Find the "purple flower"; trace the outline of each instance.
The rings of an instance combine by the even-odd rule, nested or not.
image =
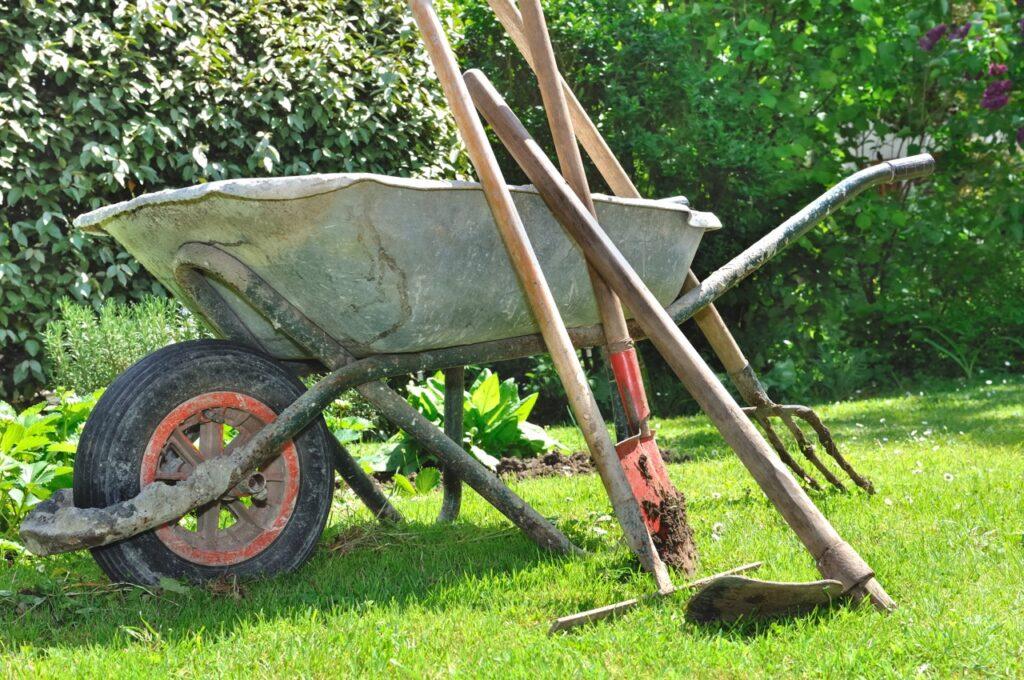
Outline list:
[[[1002,76],[1007,72],[1008,68],[1006,64],[1000,63],[994,63],[989,66],[988,72],[990,76]]]
[[[982,96],[981,105],[983,108],[994,111],[1004,107],[1009,101],[1009,93],[1012,89],[1013,81],[1008,79],[995,81],[987,86]]]
[[[931,51],[948,30],[948,26],[944,23],[936,26],[929,30],[918,42],[920,48],[925,51]]]
[[[1007,105],[1009,101],[1009,97],[1006,95],[999,95],[991,98],[983,98],[981,102],[982,109],[983,108],[994,111],[999,109]]]
[[[1023,126],[1017,130],[1016,136],[1016,140],[1019,145],[1024,149],[1024,126]]]
[[[952,30],[949,35],[950,40],[961,40],[965,38],[970,31],[972,26],[970,22],[968,22],[961,26]],[[1024,0],[1019,1],[1024,2]]]

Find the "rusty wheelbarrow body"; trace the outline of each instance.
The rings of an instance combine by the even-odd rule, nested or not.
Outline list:
[[[311,496],[329,496],[329,483],[307,489],[310,478],[323,477],[322,457],[328,456],[354,491],[382,519],[401,519],[379,488],[319,424],[319,414],[341,390],[355,387],[395,425],[412,433],[440,460],[446,472],[475,488],[543,547],[571,551],[569,541],[462,448],[460,410],[449,413],[445,435],[378,380],[419,370],[449,369],[449,402],[462,403],[462,365],[533,355],[545,350],[518,282],[500,242],[480,186],[474,183],[409,180],[361,173],[217,182],[147,195],[83,215],[77,227],[113,237],[224,338],[236,343],[186,343],[155,353],[119,378],[101,401],[83,436],[73,499],[65,492],[42,506],[22,526],[28,547],[43,554],[90,547],[113,579],[153,582],[163,575],[201,580],[226,569],[243,574],[276,572],[302,563],[326,519],[322,500],[312,505]],[[658,201],[599,197],[594,198],[603,222],[665,306],[677,299],[703,233],[721,226],[713,214],[692,210],[683,199]],[[532,187],[510,188],[557,292],[557,302],[578,347],[598,345],[603,335],[583,256]],[[263,378],[283,366],[307,371],[326,368],[336,371],[305,395],[285,377]],[[458,514],[459,484],[445,484],[445,520]],[[297,518],[307,526],[304,537],[287,535]],[[286,555],[262,556],[292,541]],[[273,405],[273,390],[290,396]]]

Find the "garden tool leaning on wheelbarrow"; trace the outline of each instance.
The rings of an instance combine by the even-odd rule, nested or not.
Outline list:
[[[684,496],[672,485],[649,422],[650,412],[637,355],[620,301],[589,264],[588,270],[605,335],[606,352],[618,390],[630,436],[616,445],[616,450],[634,496],[639,501],[647,526],[664,561],[690,575],[696,570],[697,553],[686,513]],[[572,189],[593,216],[597,215],[572,127],[553,50],[540,4],[534,0],[527,0],[522,4],[530,51],[535,56],[536,72],[544,105],[562,172]]]
[[[321,536],[331,504],[333,466],[377,518],[402,521],[388,499],[325,427],[321,414],[344,390],[355,388],[389,421],[411,435],[449,471],[476,491],[542,548],[563,554],[577,550],[562,532],[382,381],[387,378],[551,352],[628,543],[663,594],[674,590],[573,350],[607,343],[586,274],[588,263],[634,315],[628,334],[651,339],[812,554],[820,570],[845,595],[868,596],[883,609],[892,605],[868,566],[836,533],[676,327],[719,297],[841,205],[872,185],[929,175],[933,161],[925,156],[884,163],[852,174],[674,302],[704,232],[721,226],[713,215],[673,202],[593,196],[600,225],[479,74],[467,76],[477,103],[537,188],[506,188],[462,78],[429,0],[409,0],[482,184],[413,180],[357,174],[230,180],[144,195],[79,217],[75,226],[115,237],[148,271],[206,321],[220,339],[181,343],[156,351],[120,375],[99,400],[82,434],[75,466],[73,494],[62,490],[33,510],[20,527],[27,548],[42,555],[89,548],[111,579],[156,584],[163,576],[201,581],[224,575],[269,575],[297,568],[310,556]],[[295,370],[327,369],[329,373],[307,390],[294,378]],[[458,510],[445,498],[447,519]]]
[[[714,305],[709,305],[694,315],[694,319],[725,368],[734,386],[748,405],[744,410],[761,426],[768,440],[783,461],[810,487],[817,489],[821,486],[790,454],[769,419],[775,416],[782,421],[803,454],[828,482],[842,490],[843,484],[821,460],[795,420],[802,419],[810,425],[827,454],[848,474],[855,484],[870,494],[875,492],[870,480],[859,474],[840,453],[828,428],[811,408],[801,405],[778,405],[770,398]],[[641,198],[638,191],[565,80],[555,70],[554,75],[565,106],[555,106],[566,111],[561,128],[568,127],[576,136],[615,195],[624,198]],[[486,0],[528,64],[541,81],[542,92],[546,90],[545,103],[550,117],[556,86],[545,84],[540,72],[545,68],[543,52],[536,48],[542,44],[531,38],[524,24],[524,17],[511,0]],[[579,196],[578,181],[572,179],[577,172],[582,177],[582,168],[572,173],[567,172],[563,157],[574,153],[579,156],[578,147],[567,152],[568,144],[553,128],[556,150],[563,173]],[[691,270],[687,276],[684,292],[693,290],[700,282]],[[524,11],[530,4],[523,3]]]
[[[464,75],[474,102],[544,199],[546,204],[582,249],[586,258],[632,311],[641,328],[656,347],[814,557],[818,567],[829,583],[816,584],[828,598],[837,591],[858,601],[868,596],[879,609],[891,610],[895,605],[875,578],[873,571],[852,547],[842,539],[774,454],[770,448],[679,330],[670,314],[662,307],[553,166],[480,71],[469,71]],[[747,579],[739,580],[708,585],[702,594],[715,600],[714,606],[703,606],[704,612],[745,600],[730,594],[730,590],[752,592]],[[926,155],[887,163],[889,180],[921,176],[930,173],[933,159]],[[679,301],[685,303],[687,297],[699,298],[704,286],[737,282],[743,275],[744,266],[738,263],[734,270],[728,265],[720,270],[722,280],[709,280]],[[755,596],[767,602],[764,592],[793,589],[794,585],[749,581],[762,592]],[[779,243],[765,244],[765,252],[756,253],[754,260],[778,249]],[[784,225],[775,231],[785,234],[793,229]]]

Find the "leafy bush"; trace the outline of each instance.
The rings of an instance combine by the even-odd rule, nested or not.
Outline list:
[[[883,158],[929,151],[939,159],[935,177],[923,183],[886,188],[863,195],[720,302],[720,308],[755,368],[789,396],[837,397],[879,383],[895,383],[912,376],[960,372],[959,362],[935,345],[973,347],[979,369],[1024,360],[1022,348],[1006,339],[1024,336],[1024,194],[1019,190],[1024,172],[1024,8],[1018,2],[940,2],[856,0],[667,3],[644,0],[552,0],[544,4],[562,70],[644,196],[688,195],[695,206],[717,212],[727,228],[706,238],[693,268],[705,275],[786,218],[845,174]],[[464,38],[458,50],[464,62],[484,70],[542,144],[551,146],[535,80],[484,2],[457,1]],[[644,347],[647,367],[656,384],[655,404],[681,405],[680,389],[661,359]],[[499,157],[511,182],[525,178],[500,148]],[[591,167],[592,188],[605,189]]]
[[[172,343],[208,336],[209,332],[199,321],[179,304],[167,298],[149,296],[131,305],[109,301],[96,312],[67,298],[62,298],[57,305],[57,319],[47,325],[43,338],[53,384],[80,393],[87,393],[107,386],[116,376],[148,354]]]
[[[108,297],[123,301],[156,291],[157,286],[113,241],[90,239],[69,229],[70,219],[82,212],[146,192],[224,178],[359,170],[400,175],[439,176],[464,169],[451,120],[441,113],[440,90],[431,76],[404,2],[397,0],[290,3],[283,0],[204,2],[193,0],[112,3],[93,0],[21,1],[0,13],[0,275],[0,396],[28,400],[44,378],[39,339],[62,294],[96,306]]]
[[[70,392],[61,394],[52,402],[41,402],[18,413],[7,402],[0,402],[0,533],[6,533],[15,529],[28,511],[38,503],[50,497],[54,491],[72,486],[72,465],[80,431],[100,395],[98,391],[82,399]]]
[[[478,374],[465,394],[463,403],[464,431],[463,443],[468,451],[493,470],[500,456],[517,456],[528,457],[563,447],[560,443],[552,438],[540,427],[527,421],[539,395],[535,392],[521,399],[514,379],[501,381],[497,374],[486,368]],[[417,442],[400,431],[392,437],[388,443],[362,462],[376,471],[388,471],[406,474],[420,469],[424,463],[432,460],[431,456],[421,449]],[[407,400],[428,419],[440,427],[444,427],[444,374],[440,372],[420,383],[410,382],[407,386]]]

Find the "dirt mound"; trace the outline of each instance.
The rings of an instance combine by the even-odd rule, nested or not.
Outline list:
[[[500,476],[510,476],[516,479],[526,479],[551,476],[569,476],[595,472],[595,468],[588,453],[580,451],[567,456],[557,453],[549,453],[539,457],[529,458],[504,457],[499,460],[496,470]]]

